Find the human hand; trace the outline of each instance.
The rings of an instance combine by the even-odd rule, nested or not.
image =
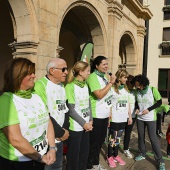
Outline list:
[[[113,84],[114,84],[117,77],[116,76],[112,74],[110,77],[110,83]]]
[[[92,124],[89,122],[90,123],[85,123],[83,127],[86,131],[91,131],[93,128]]]
[[[138,108],[137,110],[136,108],[135,114],[138,114],[139,112]]]
[[[47,156],[48,155],[43,155],[41,161],[39,162],[47,164],[48,163]]]
[[[93,121],[91,121],[93,120],[89,121],[89,124],[93,125]]]
[[[142,111],[142,115],[145,115],[149,113],[149,110],[147,109]]]
[[[131,125],[133,121],[131,116],[128,120],[128,125]]]
[[[57,140],[62,141],[66,140],[67,138],[68,140],[69,135],[69,131],[65,129],[63,127],[63,131],[64,129],[65,131],[64,135],[60,138],[57,138]]]
[[[47,155],[47,160],[46,164],[48,165],[53,164],[56,160],[56,151],[57,150],[51,149],[47,152],[46,157]]]

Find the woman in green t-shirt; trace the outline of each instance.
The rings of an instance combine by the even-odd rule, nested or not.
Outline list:
[[[69,170],[86,170],[86,166],[89,150],[89,131],[91,131],[93,127],[92,124],[92,118],[90,100],[89,96],[88,87],[86,83],[86,79],[87,79],[90,73],[90,67],[88,63],[82,61],[78,61],[69,72],[68,77],[68,83],[65,88],[68,101],[69,113],[69,118],[70,122],[69,133],[70,135],[68,141],[67,162],[66,169]]]
[[[158,90],[154,87],[149,86],[149,80],[146,76],[142,75],[136,75],[134,79],[136,90],[137,88],[136,102],[137,100],[136,107],[137,120],[138,140],[139,154],[135,159],[136,161],[140,161],[144,159],[145,159],[146,155],[145,138],[145,129],[147,128],[148,133],[151,143],[155,159],[159,164],[159,170],[165,170],[165,166],[161,151],[160,145],[157,138],[156,131],[156,113],[155,109],[159,107],[162,103],[162,98]]]
[[[32,94],[32,89],[34,85],[35,71],[35,64],[29,60],[25,58],[15,58],[8,63],[5,70],[4,79],[3,93],[0,97],[0,161],[0,165],[1,169],[14,170],[44,170],[44,164],[52,164],[55,160],[55,143],[54,132],[52,124],[49,118],[49,114],[45,105],[39,96],[35,94]],[[49,151],[47,151],[49,145]]]
[[[100,165],[99,162],[99,156],[102,145],[104,142],[107,130],[108,124],[108,118],[110,114],[111,102],[113,94],[112,89],[112,85],[114,84],[115,80],[115,76],[110,74],[110,81],[108,81],[106,77],[106,73],[108,72],[108,61],[106,57],[102,56],[97,56],[92,63],[92,68],[91,72],[92,72],[87,80],[87,83],[89,87],[90,95],[90,99],[92,108],[93,124],[93,129],[90,133],[90,147],[88,160],[87,165],[87,169],[92,169],[93,167],[97,169],[104,170],[105,168]]]

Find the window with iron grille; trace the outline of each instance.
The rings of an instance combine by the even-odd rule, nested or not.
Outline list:
[[[164,5],[170,5],[170,0],[164,0]]]
[[[170,55],[170,27],[165,27],[167,28],[163,28],[163,36],[162,40],[163,40],[161,45],[162,47],[162,55]]]
[[[168,11],[164,11],[164,20],[170,20],[170,10]]]

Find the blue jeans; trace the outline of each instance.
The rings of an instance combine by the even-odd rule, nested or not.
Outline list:
[[[53,164],[49,165],[45,165],[45,166],[44,170],[62,170],[63,160],[63,142],[59,142],[61,143],[56,143],[57,150],[56,155],[56,160]]]

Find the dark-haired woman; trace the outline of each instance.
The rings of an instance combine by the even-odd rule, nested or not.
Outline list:
[[[5,71],[3,93],[0,97],[0,161],[0,165],[1,169],[16,170],[44,170],[44,164],[52,164],[55,160],[55,148],[54,150],[55,143],[54,132],[52,124],[49,118],[49,115],[46,107],[39,96],[35,94],[32,94],[32,89],[34,85],[35,71],[35,64],[29,60],[25,58],[15,58],[8,63]],[[49,152],[46,151],[49,146]]]
[[[165,165],[163,160],[160,146],[157,138],[156,131],[156,112],[154,109],[158,108],[162,103],[162,99],[160,94],[158,90],[155,87],[149,86],[149,81],[147,77],[143,75],[137,75],[134,80],[136,89],[137,89],[137,99],[136,97],[137,103],[137,111],[136,109],[137,118],[138,139],[139,155],[134,159],[137,161],[141,161],[139,160],[145,159],[146,155],[145,140],[145,128],[147,127],[148,134],[151,142],[153,153],[154,151],[154,156],[156,160],[159,164],[159,170],[165,170]]]
[[[107,80],[105,74],[107,73],[108,69],[108,61],[106,57],[102,56],[99,56],[94,59],[91,71],[92,71],[92,73],[87,80],[87,83],[89,87],[90,93],[90,97],[92,110],[93,124],[93,129],[90,133],[90,144],[89,155],[87,165],[87,169],[97,168],[101,170],[106,169],[100,165],[99,162],[99,156],[102,145],[104,142],[107,130],[108,122],[108,118],[110,113],[111,101],[113,93],[111,90],[112,86],[113,85],[115,81],[115,77],[114,75],[110,76],[110,81]]]

